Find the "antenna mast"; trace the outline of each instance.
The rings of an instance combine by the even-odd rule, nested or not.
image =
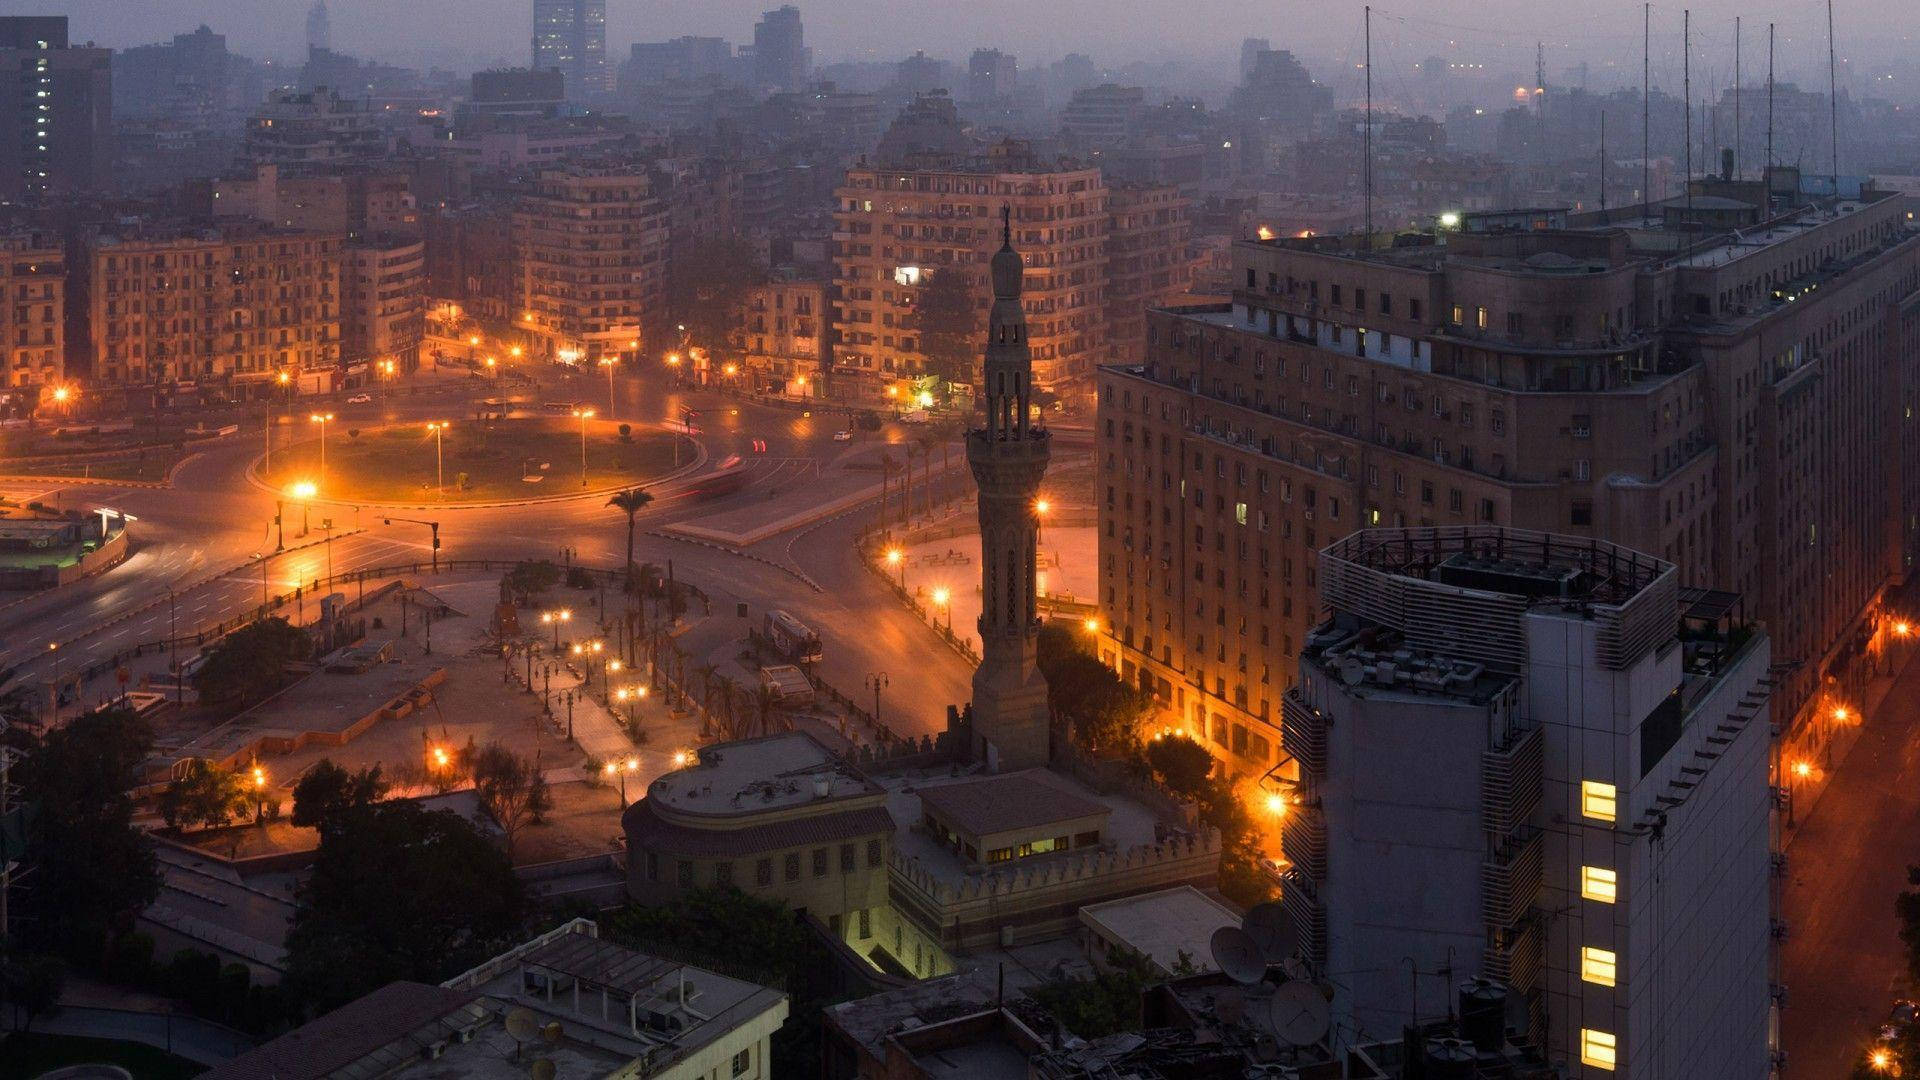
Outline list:
[[[1607,197],[1607,163],[1606,140],[1606,114],[1604,110],[1600,113],[1600,153],[1599,174],[1600,184],[1599,205],[1602,212],[1606,211],[1608,206]]]
[[[1740,156],[1742,131],[1741,120],[1741,107],[1744,95],[1744,88],[1741,78],[1741,18],[1736,15],[1735,44],[1735,128],[1733,143],[1734,161],[1733,173],[1735,178],[1740,177]]]
[[[1770,171],[1774,163],[1773,101],[1774,97],[1774,23],[1768,23],[1768,56],[1766,142],[1766,170]],[[1771,197],[1771,184],[1769,179],[1768,184],[1768,196]]]
[[[1827,23],[1829,42],[1829,85],[1831,165],[1835,199],[1839,198],[1837,134],[1837,89],[1835,55],[1833,0],[1827,0]]]
[[[1365,241],[1367,249],[1372,248],[1373,216],[1373,166],[1371,155],[1372,124],[1373,120],[1371,66],[1371,6],[1364,7],[1366,104],[1363,138],[1363,170]]]
[[[1650,3],[1643,3],[1643,119],[1642,186],[1640,195],[1643,208],[1652,205],[1650,186]]]
[[[1692,190],[1691,186],[1693,151],[1691,140],[1692,120],[1690,86],[1690,9],[1683,9],[1683,75],[1684,125],[1683,135],[1685,144],[1684,160],[1685,164],[1685,178],[1684,193],[1687,199],[1687,208],[1691,210]]]

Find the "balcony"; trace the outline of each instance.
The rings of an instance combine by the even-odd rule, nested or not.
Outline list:
[[[1513,834],[1496,842],[1490,855],[1482,864],[1482,901],[1485,921],[1493,928],[1509,928],[1515,926],[1528,914],[1542,887],[1543,873],[1543,844],[1541,830],[1526,825]]]
[[[1327,843],[1324,816],[1317,806],[1295,805],[1290,807],[1282,832],[1282,852],[1295,868],[1316,882],[1325,881],[1327,870]]]
[[[1326,767],[1326,727],[1324,718],[1300,698],[1296,689],[1285,694],[1282,701],[1282,747],[1300,762],[1304,779],[1324,775]]]
[[[1296,869],[1291,868],[1283,873],[1282,894],[1282,907],[1295,928],[1300,952],[1315,967],[1324,970],[1327,960],[1327,920],[1325,906],[1319,899],[1310,881]]]
[[[1497,836],[1507,836],[1529,822],[1543,799],[1543,741],[1538,726],[1512,732],[1496,747],[1482,753],[1482,804],[1483,828]]]

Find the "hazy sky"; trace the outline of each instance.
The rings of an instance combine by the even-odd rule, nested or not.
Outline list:
[[[859,57],[893,61],[917,48],[959,58],[976,45],[999,46],[1029,62],[1084,51],[1103,64],[1178,56],[1229,66],[1243,36],[1260,36],[1310,57],[1358,60],[1363,4],[1354,0],[807,0],[799,3],[817,61]],[[1585,60],[1597,69],[1611,62],[1638,81],[1642,5],[1614,0],[1403,0],[1374,10],[1376,75],[1395,77],[1429,54],[1530,71],[1535,40],[1547,43],[1550,71]],[[336,49],[394,60],[524,61],[531,0],[330,0]],[[303,47],[304,15],[310,0],[0,0],[0,13],[70,13],[75,37],[117,47],[160,40],[204,22],[227,34],[236,51],[262,58],[297,56]],[[1825,72],[1825,7],[1816,0],[1771,0],[1772,8],[1731,0],[1692,0],[1697,77],[1721,65],[1730,77],[1734,15],[1744,16],[1747,72],[1764,71],[1766,21],[1778,22],[1781,68]],[[749,42],[753,20],[779,0],[608,0],[610,56],[623,57],[630,42],[696,33]],[[1840,55],[1851,65],[1913,64],[1914,51],[1913,0],[1836,0]],[[1655,5],[1655,82],[1669,65],[1676,82],[1682,5]]]

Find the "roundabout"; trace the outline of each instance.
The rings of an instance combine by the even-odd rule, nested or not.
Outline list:
[[[343,419],[315,425],[325,435],[277,447],[254,463],[249,475],[258,483],[275,491],[299,490],[320,501],[410,505],[490,505],[588,495],[659,482],[700,458],[694,440],[656,426],[584,419],[535,417],[491,420],[468,419],[355,426]]]

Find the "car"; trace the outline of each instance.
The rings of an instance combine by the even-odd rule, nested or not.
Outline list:
[[[1267,877],[1276,884],[1283,884],[1285,871],[1292,865],[1282,858],[1264,857],[1259,860],[1260,868]]]
[[[902,423],[911,424],[926,424],[930,422],[930,417],[927,411],[923,409],[916,409],[902,413],[899,419]]]
[[[832,437],[834,442],[850,442],[853,438],[853,432],[850,430],[843,429],[834,432]]]
[[[362,404],[371,403],[373,399],[371,394],[366,393],[361,393],[348,397],[347,404]]]

